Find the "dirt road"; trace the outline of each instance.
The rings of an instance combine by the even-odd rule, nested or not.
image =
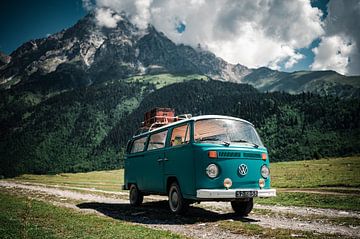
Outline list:
[[[0,181],[0,191],[5,190],[39,200],[50,202],[58,206],[68,207],[88,213],[95,213],[100,215],[143,225],[152,228],[167,230],[195,238],[249,238],[244,236],[230,232],[219,227],[219,222],[224,220],[233,221],[239,220],[253,224],[257,224],[263,227],[273,228],[280,228],[321,233],[339,234],[348,237],[359,237],[360,233],[360,226],[348,226],[331,223],[326,219],[347,217],[351,217],[360,220],[360,213],[356,212],[298,207],[271,206],[255,205],[255,212],[250,214],[247,218],[238,218],[232,212],[229,203],[208,202],[194,205],[190,208],[188,215],[184,216],[175,216],[169,213],[166,197],[155,196],[153,197],[146,197],[143,206],[136,208],[130,207],[127,199],[128,195],[124,192],[114,193],[105,192],[97,190],[87,190],[74,188],[68,189],[61,187],[32,184],[9,181]]]

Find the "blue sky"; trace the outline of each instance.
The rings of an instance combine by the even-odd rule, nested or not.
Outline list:
[[[42,38],[49,34],[55,33],[63,29],[71,26],[86,14],[82,6],[82,0],[2,0],[0,11],[0,51],[9,54],[23,43],[33,39]]]
[[[86,14],[82,4],[82,0],[65,0],[61,1],[55,0],[36,0],[32,1],[20,0],[3,0],[1,5],[0,14],[0,51],[9,54],[23,43],[29,40],[44,37],[48,34],[54,33],[71,26]],[[295,53],[299,53],[305,56],[291,67],[286,69],[285,66],[286,60],[281,61],[278,64],[280,70],[287,71],[308,70],[314,59],[314,54],[312,49],[319,46],[320,39],[317,38],[307,47],[296,49]],[[328,14],[328,0],[312,0],[311,5],[320,9],[323,13],[322,21]],[[186,25],[178,16],[173,16],[177,19],[180,19],[180,25],[174,27],[174,33],[179,34],[186,33],[190,25]]]

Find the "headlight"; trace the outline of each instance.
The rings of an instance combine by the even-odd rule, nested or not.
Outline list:
[[[206,174],[207,172],[208,177],[213,178],[217,177],[219,172],[219,171],[218,167],[214,164],[209,164],[206,169]]]
[[[268,167],[266,166],[268,165],[263,165],[261,168],[261,176],[266,179],[267,178],[269,177],[270,171]]]

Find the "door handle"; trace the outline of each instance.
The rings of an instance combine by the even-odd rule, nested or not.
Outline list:
[[[163,161],[168,161],[168,158],[164,158]]]
[[[163,158],[159,158],[157,161],[157,162],[161,162],[165,160]]]

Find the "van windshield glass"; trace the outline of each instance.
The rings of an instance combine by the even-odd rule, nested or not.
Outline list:
[[[236,120],[226,119],[206,119],[204,120],[200,120],[195,122],[195,129],[194,136],[195,142],[200,143],[209,143],[226,144],[224,145],[233,144],[251,144],[256,147],[259,146],[264,147],[255,129],[251,124],[244,122]]]

